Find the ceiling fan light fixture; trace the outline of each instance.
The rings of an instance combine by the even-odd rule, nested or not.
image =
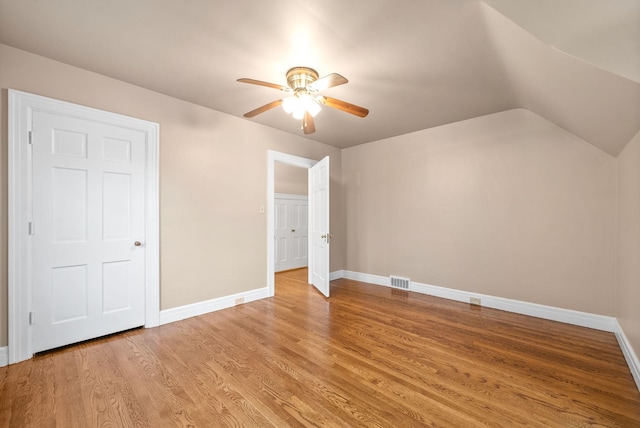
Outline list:
[[[292,114],[296,108],[298,103],[297,102],[298,98],[295,96],[294,96],[283,99],[282,106],[283,110],[288,114]]]
[[[321,107],[317,101],[313,97],[308,94],[303,94],[300,98],[301,103],[304,109],[310,113],[313,118],[321,111]]]
[[[304,118],[305,111],[298,109],[300,110],[296,110],[292,113],[292,117],[297,120],[300,120]]]
[[[293,118],[300,120],[304,117],[306,111],[314,117],[321,111],[321,107],[313,97],[306,93],[298,94],[291,97],[285,98],[282,103],[283,110],[288,114],[292,114]]]

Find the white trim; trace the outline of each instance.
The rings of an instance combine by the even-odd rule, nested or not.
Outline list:
[[[332,281],[338,279],[345,278],[345,272],[344,270],[340,270],[338,271],[330,272],[329,276],[329,280]]]
[[[615,333],[617,321],[614,317],[610,317],[526,302],[448,288],[415,282],[411,281],[409,291],[466,303],[469,303],[471,298],[481,298],[482,306],[506,311],[575,325]],[[344,278],[390,287],[390,278],[382,276],[361,273],[350,271],[343,271]]]
[[[159,194],[160,186],[160,149],[159,138],[160,126],[156,123],[143,121],[136,119],[141,125],[146,123],[147,135],[147,149],[146,158],[147,162],[145,220],[145,253],[146,257],[145,264],[146,268],[145,275],[146,280],[145,289],[145,329],[160,326],[160,198]]]
[[[471,298],[481,298],[482,306],[506,311],[565,323],[610,332],[614,331],[615,318],[606,316],[526,302],[481,294],[455,290],[424,284],[412,283],[410,289],[424,294],[451,299],[466,303],[469,303]]]
[[[0,367],[3,367],[8,365],[8,347],[6,346],[2,347],[0,347]]]
[[[342,270],[344,278],[358,281],[376,285],[386,286],[390,286],[390,279],[387,277],[362,273],[355,272],[346,270]]]
[[[274,199],[282,199],[297,200],[301,200],[308,201],[308,195],[293,194],[283,193],[274,193]]]
[[[266,222],[267,220],[267,281],[268,297],[274,296],[275,292],[274,253],[275,255],[274,242],[274,213],[273,213],[275,201],[275,162],[278,162],[307,169],[314,165],[317,161],[292,155],[271,150],[267,150],[267,207],[266,211],[267,215]]]
[[[228,308],[238,305],[269,297],[267,287],[262,288],[209,300],[174,308],[160,311],[160,323],[162,325],[209,313]]]
[[[40,111],[62,114],[83,119],[90,118],[99,122],[109,123],[115,121],[145,133],[147,137],[146,192],[145,212],[146,220],[145,242],[146,252],[145,291],[145,328],[159,325],[159,147],[159,124],[151,122],[10,89],[8,97],[9,117],[8,178],[9,182],[8,263],[8,320],[9,324],[8,347],[8,359],[11,364],[31,358],[31,334],[27,320],[31,305],[31,242],[26,231],[32,215],[29,197],[31,193],[30,170],[31,153],[27,143],[32,124],[32,112]]]
[[[17,315],[27,313],[30,306],[30,287],[21,287],[20,284],[30,284],[30,271],[22,261],[29,261],[29,247],[25,239],[18,239],[24,235],[18,232],[27,230],[30,211],[26,202],[21,197],[21,193],[29,191],[29,175],[27,170],[21,166],[30,160],[29,152],[19,145],[20,141],[27,141],[30,128],[30,111],[27,106],[23,106],[22,99],[13,91],[9,89],[8,98],[8,230],[8,356],[10,364],[30,358],[30,338],[26,316]]]
[[[638,358],[618,321],[616,319],[616,329],[615,334],[624,356],[635,382],[638,389],[640,392],[640,361]]]

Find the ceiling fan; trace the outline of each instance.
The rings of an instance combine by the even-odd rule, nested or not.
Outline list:
[[[237,79],[238,82],[264,86],[280,90],[291,95],[285,98],[274,101],[244,114],[244,117],[250,118],[281,105],[286,112],[291,114],[295,119],[302,120],[302,129],[306,135],[315,132],[314,118],[321,109],[321,104],[361,117],[365,117],[370,113],[368,109],[340,100],[318,94],[323,90],[348,83],[348,80],[339,74],[333,73],[320,78],[318,74],[314,69],[306,67],[295,67],[288,70],[286,74],[287,86],[246,78]]]

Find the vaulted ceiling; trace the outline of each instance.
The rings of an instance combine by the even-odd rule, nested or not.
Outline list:
[[[317,132],[306,137],[338,147],[346,147],[514,108],[527,108],[611,154],[616,156],[640,129],[640,0],[409,0],[400,2],[391,0],[192,0],[179,2],[174,0],[0,0],[0,42],[235,116],[282,97],[282,93],[270,88],[237,83],[241,76],[285,85],[285,71],[294,66],[313,66],[321,76],[337,71],[351,82],[328,90],[324,94],[369,108],[370,115],[364,119],[325,107],[316,118]],[[278,108],[248,120],[301,135],[300,124]]]

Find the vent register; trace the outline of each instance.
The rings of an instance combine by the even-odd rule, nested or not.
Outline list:
[[[402,289],[405,290],[409,290],[410,283],[410,279],[408,278],[401,277],[392,275],[391,277],[390,275],[390,284],[392,288]]]

